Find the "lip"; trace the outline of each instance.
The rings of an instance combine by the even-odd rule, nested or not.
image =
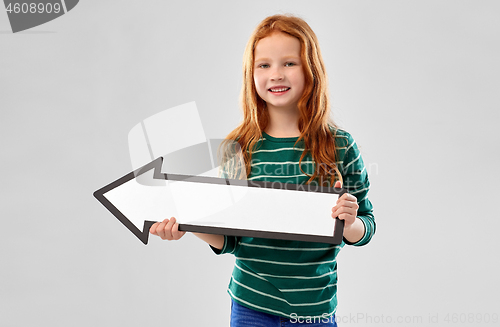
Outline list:
[[[279,95],[284,94],[290,90],[291,88],[291,87],[283,85],[275,85],[277,86],[273,86],[269,88],[268,87],[268,92],[269,92],[274,95]],[[285,91],[275,92],[271,91],[271,89],[286,89]]]

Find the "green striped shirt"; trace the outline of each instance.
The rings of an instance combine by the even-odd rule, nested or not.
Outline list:
[[[222,250],[213,249],[216,254],[230,253],[236,256],[235,264],[228,288],[228,292],[233,299],[240,304],[255,310],[286,317],[314,317],[329,316],[335,313],[337,304],[337,255],[345,243],[350,244],[345,238],[341,245],[244,237],[225,236]],[[251,173],[248,180],[273,181],[300,184],[305,183],[310,178],[299,170],[299,160],[305,146],[302,141],[293,146],[298,138],[276,138],[264,133],[252,155]],[[353,245],[360,246],[369,242],[375,231],[375,223],[371,204],[367,196],[369,185],[367,173],[357,145],[349,133],[338,129],[336,136],[337,154],[337,166],[342,174],[345,188],[359,200],[358,216],[365,224],[365,236]],[[302,169],[311,176],[316,168],[309,152],[302,161]],[[325,212],[325,219],[331,219],[330,212]]]

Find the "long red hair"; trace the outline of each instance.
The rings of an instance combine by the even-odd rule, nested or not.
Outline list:
[[[314,174],[309,176],[307,183],[317,179],[321,185],[325,185],[333,187],[335,180],[343,181],[336,164],[336,147],[334,134],[337,128],[330,116],[327,75],[316,35],[305,21],[295,16],[283,15],[274,15],[264,19],[256,28],[248,41],[243,58],[243,81],[240,100],[243,113],[243,120],[239,126],[228,135],[226,139],[238,142],[242,150],[247,177],[250,172],[252,152],[270,120],[265,101],[258,96],[254,82],[253,74],[254,66],[254,51],[258,41],[275,32],[282,32],[297,38],[300,42],[302,64],[304,68],[305,84],[304,92],[298,102],[298,107],[300,114],[298,125],[300,135],[297,141],[304,140],[305,150],[301,156],[299,166],[305,156],[306,152],[310,152],[316,164]]]

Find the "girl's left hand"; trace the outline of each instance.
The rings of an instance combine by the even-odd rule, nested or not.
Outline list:
[[[344,228],[348,228],[356,221],[357,211],[359,207],[357,203],[357,198],[349,193],[345,193],[337,200],[336,204],[332,209],[332,218],[339,218],[340,220],[344,220],[345,224]],[[342,186],[340,181],[336,181],[334,188],[339,188]]]

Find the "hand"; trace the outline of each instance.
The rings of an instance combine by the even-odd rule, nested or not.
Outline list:
[[[332,218],[339,218],[340,220],[344,220],[345,224],[344,228],[349,229],[354,222],[356,221],[357,211],[359,207],[357,203],[357,198],[349,193],[345,193],[337,200],[336,204],[332,209]],[[341,188],[342,186],[341,181],[336,181],[334,188]]]
[[[150,229],[150,233],[158,236],[164,240],[179,240],[187,232],[183,231],[179,231],[178,228],[179,225],[174,217],[171,217],[171,219],[166,219],[161,222],[157,222],[152,225]]]

